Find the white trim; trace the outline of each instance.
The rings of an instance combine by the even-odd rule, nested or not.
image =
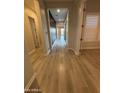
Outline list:
[[[51,49],[49,49],[46,54],[45,56],[49,55],[51,51],[49,50]]]
[[[50,48],[45,55],[46,56],[48,56],[50,54],[51,50]],[[55,41],[57,40],[55,40],[52,46],[52,50],[53,48],[54,44],[55,46]]]
[[[53,44],[52,46],[52,50],[54,46],[57,39],[56,39]]]
[[[73,49],[71,48],[67,48],[68,50],[72,50],[73,51],[75,55],[79,55],[79,53]]]
[[[34,53],[35,51],[35,49],[32,49],[29,53],[28,51],[28,55],[30,55]]]
[[[65,46],[67,46],[67,39],[65,42]]]
[[[75,50],[75,55],[77,55],[78,57],[79,54],[80,53]]]
[[[82,45],[81,49],[100,49],[100,42],[95,41],[97,42],[83,42]]]
[[[25,89],[29,89],[36,77],[36,73],[35,72],[25,87]]]
[[[83,49],[100,49],[100,47],[82,47],[84,48],[80,48]]]

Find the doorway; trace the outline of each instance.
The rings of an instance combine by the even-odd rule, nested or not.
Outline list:
[[[36,29],[35,20],[31,17],[29,17],[29,19],[31,27],[33,38],[34,43],[35,47],[35,48],[39,48],[39,42],[37,33]]]
[[[58,40],[58,42],[61,42],[62,44],[62,42],[67,44],[68,36],[68,16],[69,12],[67,8],[50,8],[52,9],[48,9],[47,12],[48,17],[49,31],[49,35],[50,33],[49,37],[50,43],[52,47],[53,47],[56,40]]]

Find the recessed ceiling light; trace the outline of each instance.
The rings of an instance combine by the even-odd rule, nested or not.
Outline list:
[[[57,9],[58,14],[60,11],[60,9]]]

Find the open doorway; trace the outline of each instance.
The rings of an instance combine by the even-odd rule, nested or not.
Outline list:
[[[49,31],[49,35],[50,33],[49,38],[50,41],[51,47],[52,45],[51,50],[52,48],[53,47],[55,42],[58,40],[59,43],[60,41],[62,45],[62,42],[64,44],[65,43],[67,47],[68,41],[68,18],[69,12],[67,8],[52,8],[47,10],[48,16]]]

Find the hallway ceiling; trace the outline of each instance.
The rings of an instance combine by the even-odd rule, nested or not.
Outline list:
[[[64,22],[65,19],[68,11],[68,9],[65,8],[59,9],[60,11],[58,14],[57,9],[50,9],[50,11],[56,22]]]

